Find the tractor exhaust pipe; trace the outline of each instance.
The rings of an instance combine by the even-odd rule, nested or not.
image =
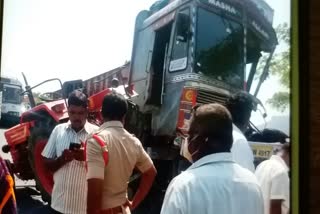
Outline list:
[[[25,90],[27,93],[29,99],[30,105],[32,108],[36,106],[34,97],[32,93],[31,88],[28,83],[26,77],[22,71],[22,75],[24,79],[26,86],[25,85]]]

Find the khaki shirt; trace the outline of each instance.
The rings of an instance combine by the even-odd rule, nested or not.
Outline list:
[[[127,192],[128,182],[134,168],[137,167],[141,172],[145,172],[147,170],[153,165],[152,161],[144,149],[140,141],[135,137],[124,129],[122,123],[118,121],[111,121],[103,124],[96,133],[106,143],[109,153],[109,161],[106,167],[103,159],[101,146],[91,137],[87,142],[87,164],[88,168],[87,175],[87,179],[97,178],[104,180],[103,193],[102,209],[112,208],[124,204],[127,199]],[[127,209],[122,213],[130,213],[129,209]]]

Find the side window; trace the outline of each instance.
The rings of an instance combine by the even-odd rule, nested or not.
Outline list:
[[[175,33],[173,45],[170,62],[169,69],[170,72],[178,71],[181,70],[186,69],[187,65],[188,51],[190,36],[190,9],[188,8],[179,12],[177,16]]]

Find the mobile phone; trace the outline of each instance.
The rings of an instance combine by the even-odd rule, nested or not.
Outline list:
[[[81,148],[81,144],[75,143],[70,143],[69,150],[73,150],[80,149]]]

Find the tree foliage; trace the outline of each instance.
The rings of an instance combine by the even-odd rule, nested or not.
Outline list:
[[[277,26],[276,31],[279,43],[278,51],[274,55],[270,63],[269,70],[270,74],[278,77],[281,85],[283,86],[281,91],[275,93],[267,102],[274,108],[280,111],[284,111],[289,107],[290,99],[290,29],[287,23],[284,23]],[[258,68],[258,74],[261,73],[266,62],[268,56],[264,55],[260,61]]]
[[[286,110],[289,104],[290,100],[290,96],[289,92],[284,91],[280,91],[275,93],[272,98],[267,101],[271,106],[277,109],[282,112]]]

